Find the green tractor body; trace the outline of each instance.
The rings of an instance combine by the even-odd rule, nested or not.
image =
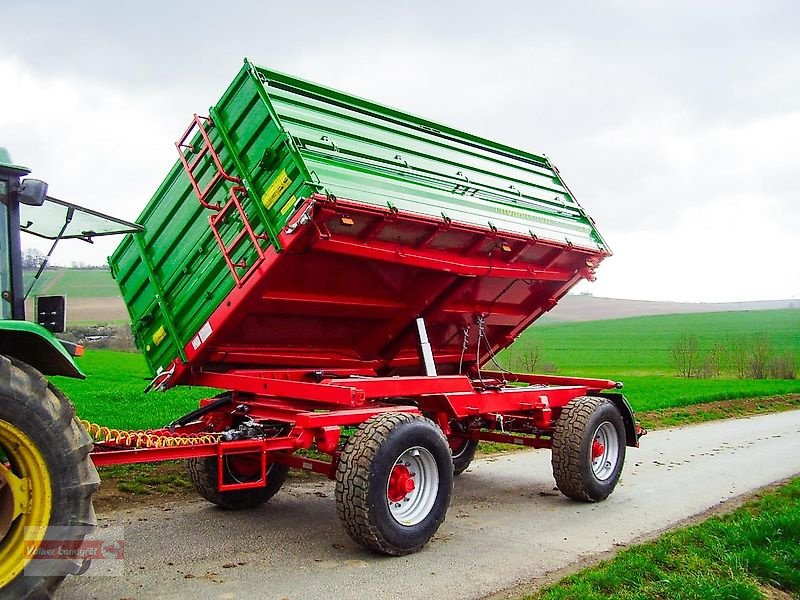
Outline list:
[[[44,376],[59,375],[83,379],[84,375],[73,359],[80,347],[56,338],[54,333],[63,333],[66,321],[64,300],[60,297],[37,298],[37,323],[25,321],[25,300],[59,240],[72,238],[90,241],[93,236],[138,230],[136,226],[48,196],[46,182],[26,177],[31,171],[13,163],[5,149],[0,148],[0,598],[47,598],[66,575],[77,573],[84,567],[84,561],[77,559],[46,561],[36,560],[38,550],[45,543],[79,541],[93,529],[95,520],[91,499],[99,484],[99,478],[89,456],[93,443],[76,419],[72,403]],[[26,292],[22,272],[21,231],[52,240],[51,250]]]

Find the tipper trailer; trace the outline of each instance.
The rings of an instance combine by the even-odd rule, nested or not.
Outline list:
[[[258,505],[277,491],[291,466],[335,477],[337,506],[349,532],[359,543],[389,554],[411,553],[425,544],[445,517],[454,470],[464,470],[481,438],[553,449],[554,472],[560,489],[570,497],[597,501],[611,493],[619,475],[626,445],[636,445],[639,433],[630,409],[613,381],[508,373],[498,366],[495,356],[580,280],[590,278],[609,250],[548,159],[247,63],[207,116],[195,116],[176,144],[180,158],[138,220],[145,231],[127,236],[109,261],[130,312],[134,335],[154,375],[153,386],[200,385],[229,390],[171,425],[167,432],[194,441],[178,447],[99,450],[93,455],[97,465],[179,456],[189,458],[191,475],[202,496],[223,507],[238,508]],[[295,452],[309,447],[330,456],[330,460],[313,459]]]
[[[560,491],[576,500],[599,501],[611,494],[621,473],[626,446],[637,446],[641,431],[617,381],[509,372],[495,356],[582,279],[593,279],[597,267],[610,251],[550,160],[246,62],[208,116],[195,115],[176,143],[179,158],[137,221],[141,229],[127,235],[109,261],[131,317],[133,335],[153,375],[151,388],[165,390],[178,385],[197,385],[226,390],[158,431],[119,431],[82,421],[95,442],[91,457],[96,466],[187,458],[190,477],[202,497],[226,509],[254,508],[278,493],[290,468],[307,469],[334,478],[338,513],[353,540],[390,556],[406,554],[422,548],[445,520],[454,476],[466,470],[481,439],[552,450],[553,471]]]

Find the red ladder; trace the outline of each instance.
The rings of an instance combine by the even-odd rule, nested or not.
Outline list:
[[[264,255],[264,251],[261,246],[260,240],[268,240],[266,235],[257,235],[250,224],[243,209],[241,201],[248,193],[243,186],[237,185],[230,189],[228,200],[217,213],[209,217],[209,223],[228,266],[236,281],[237,286],[241,287],[245,280],[255,271]],[[220,225],[224,224],[229,218],[234,207],[242,222],[244,228],[237,233],[231,242],[227,244],[223,239],[220,229]],[[256,250],[257,258],[249,267],[244,259],[234,260],[234,255],[241,242],[249,238]],[[240,274],[238,270],[245,270]]]
[[[216,212],[208,218],[210,226],[228,267],[239,287],[256,269],[265,254],[260,242],[269,240],[267,236],[256,234],[247,217],[242,202],[247,196],[247,191],[240,178],[227,173],[222,164],[219,154],[213,146],[209,134],[209,128],[215,125],[209,117],[195,116],[179,140],[175,144],[182,164],[195,193],[203,207]],[[249,267],[243,258],[234,258],[243,241],[249,239],[256,251],[256,259]],[[209,201],[216,189],[217,184],[223,180],[233,183],[225,203],[213,203]],[[238,215],[243,227],[228,244],[224,239],[223,226],[234,221]],[[201,187],[201,173],[207,165],[207,158],[211,159],[214,169],[211,179]],[[198,147],[193,141],[199,141]]]
[[[217,183],[223,179],[230,182],[241,184],[241,179],[228,174],[222,166],[219,155],[213,147],[205,125],[213,126],[213,123],[209,117],[204,117],[194,114],[193,119],[181,138],[175,144],[181,161],[197,196],[204,207],[213,210],[221,210],[221,205],[208,203],[207,198],[212,194]],[[214,175],[205,187],[201,189],[199,179],[195,174],[203,160],[206,156],[210,156],[216,168]],[[200,136],[202,143],[199,149],[191,143],[195,130]],[[187,155],[195,155],[189,160]],[[189,152],[184,152],[185,148]]]

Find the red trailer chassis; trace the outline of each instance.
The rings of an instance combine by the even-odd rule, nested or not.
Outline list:
[[[623,417],[627,445],[636,446],[642,431],[634,421],[632,412],[621,394],[606,393],[622,385],[608,380],[482,371],[480,378],[466,376],[368,377],[361,371],[340,371],[337,377],[325,377],[322,371],[247,371],[224,373],[198,372],[191,376],[190,384],[235,390],[222,397],[203,401],[200,409],[179,420],[180,425],[150,432],[156,438],[178,438],[231,430],[238,421],[266,422],[281,427],[281,434],[251,439],[220,439],[216,442],[179,445],[158,444],[153,447],[135,448],[110,442],[99,442],[91,457],[97,466],[207,457],[217,457],[221,464],[224,456],[245,454],[259,463],[258,477],[246,482],[223,483],[221,467],[219,483],[221,491],[262,487],[265,483],[268,463],[279,463],[324,474],[332,478],[336,469],[343,428],[359,425],[373,416],[389,412],[423,414],[435,422],[447,438],[452,448],[457,448],[465,439],[508,443],[537,448],[551,448],[553,424],[569,401],[586,396],[604,396],[617,407]],[[329,461],[293,455],[297,450],[314,449],[331,456]]]
[[[453,477],[469,466],[479,439],[553,450],[553,471],[559,488],[569,497],[586,501],[602,500],[612,491],[621,472],[625,446],[637,446],[642,432],[622,394],[613,392],[620,384],[607,380],[475,371],[470,375],[368,377],[361,371],[329,373],[302,370],[193,372],[189,383],[235,390],[201,402],[200,408],[174,422],[170,427],[147,434],[148,447],[131,448],[115,442],[113,432],[107,432],[106,441],[98,443],[92,457],[97,466],[188,458],[193,482],[203,497],[225,508],[254,508],[279,491],[290,468],[314,471],[335,480],[337,511],[351,537],[366,547],[393,556],[420,550],[440,527],[451,499]]]
[[[480,439],[553,450],[553,473],[563,494],[584,501],[603,500],[616,487],[627,446],[637,446],[641,431],[616,381],[482,370],[530,323],[550,308],[581,278],[590,278],[605,253],[408,214],[317,194],[306,200],[279,236],[282,252],[267,248],[183,351],[186,360],[177,359],[157,376],[152,385],[162,389],[182,384],[228,390],[160,431],[122,432],[90,426],[97,444],[91,456],[97,466],[188,459],[194,485],[207,500],[227,508],[249,508],[269,499],[282,485],[289,467],[314,471],[336,480],[337,510],[354,540],[379,552],[396,555],[419,550],[439,528],[449,504],[453,477],[468,467]],[[395,296],[377,283],[390,277],[394,277]],[[469,331],[477,331],[476,343],[469,343]]]

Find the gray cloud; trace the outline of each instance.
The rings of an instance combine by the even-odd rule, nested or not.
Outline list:
[[[136,172],[147,184],[135,184],[121,195],[126,205],[142,207],[171,158],[170,143],[188,115],[215,102],[246,56],[259,63],[328,84],[552,157],[613,247],[635,235],[687,234],[686,220],[703,213],[705,219],[748,198],[760,218],[752,221],[771,235],[790,237],[790,224],[800,222],[796,176],[800,169],[800,4],[789,1],[742,2],[634,1],[580,2],[408,2],[390,5],[373,2],[268,3],[261,1],[128,2],[12,0],[4,7],[5,20],[19,25],[5,30],[0,43],[0,57],[13,58],[34,76],[105,90],[125,109],[128,122],[119,124],[121,137],[147,119],[148,141],[129,154],[148,153]],[[82,150],[93,158],[71,157],[77,170],[104,160],[99,179],[110,181],[131,163],[95,147],[91,138],[83,140]],[[93,132],[110,126],[117,113],[107,106],[81,106],[78,98],[74,110]],[[793,278],[775,294],[800,295],[797,269],[787,264]],[[722,244],[736,244],[724,231],[745,231],[733,225],[714,231]],[[27,153],[36,153],[45,135],[24,146]],[[25,136],[5,125],[12,142]],[[112,102],[97,91],[92,102]]]

